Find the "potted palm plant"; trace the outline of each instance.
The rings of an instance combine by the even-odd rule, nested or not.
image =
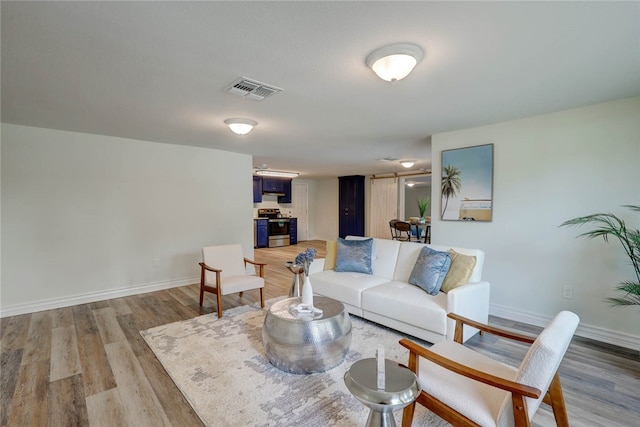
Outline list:
[[[425,214],[430,202],[430,198],[425,196],[426,197],[421,197],[417,199],[417,201],[419,212],[420,217],[419,220],[422,224],[423,223],[425,222]]]
[[[613,306],[619,306],[640,305],[640,230],[636,229],[628,229],[624,221],[613,214],[609,213],[598,213],[572,219],[562,223],[561,226],[581,226],[587,224],[593,225],[594,228],[577,236],[591,239],[601,237],[607,242],[610,236],[617,238],[623,247],[633,266],[636,277],[636,281],[623,281],[615,288],[625,294],[621,297],[606,299]],[[633,211],[640,213],[640,206],[636,205],[623,205]]]

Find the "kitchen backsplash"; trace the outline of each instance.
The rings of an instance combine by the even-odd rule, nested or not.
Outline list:
[[[258,209],[263,208],[276,208],[280,210],[281,214],[285,217],[292,217],[293,210],[291,208],[291,204],[287,203],[281,204],[277,202],[277,196],[263,196],[263,201],[260,203],[253,203],[254,211],[254,218],[258,218]]]

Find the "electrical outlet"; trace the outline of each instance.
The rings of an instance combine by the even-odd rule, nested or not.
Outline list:
[[[574,295],[574,290],[573,286],[566,285],[562,287],[562,297],[566,299],[573,299]]]
[[[154,258],[152,261],[152,266],[155,268],[159,268],[160,266],[160,259],[158,258]]]

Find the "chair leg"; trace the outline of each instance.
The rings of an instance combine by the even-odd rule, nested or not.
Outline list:
[[[243,292],[239,292],[239,298],[242,298],[243,296]]]
[[[263,288],[260,288],[259,291],[260,295],[260,299],[261,307],[264,308],[264,301]]]
[[[548,390],[554,415],[555,420],[558,427],[568,427],[569,423],[566,408],[559,376],[558,372],[556,372]]]
[[[205,277],[205,270],[203,266],[201,269],[201,273],[200,292],[200,297],[199,302],[201,308],[203,304],[204,291]]]
[[[218,288],[218,292],[216,292],[217,302],[217,310],[218,318],[221,318],[222,316],[222,297],[220,292]]]
[[[415,406],[416,402],[414,402],[404,408],[402,418],[402,427],[409,427],[411,426],[414,414]]]

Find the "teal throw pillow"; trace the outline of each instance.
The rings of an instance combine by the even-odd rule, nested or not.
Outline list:
[[[361,240],[346,240],[338,237],[337,242],[336,264],[334,272],[356,272],[368,274],[372,274],[371,259],[373,240],[372,238]]]
[[[419,255],[409,278],[409,283],[418,286],[431,295],[437,295],[448,272],[451,264],[451,255],[447,252],[442,252],[434,250],[424,245]]]

